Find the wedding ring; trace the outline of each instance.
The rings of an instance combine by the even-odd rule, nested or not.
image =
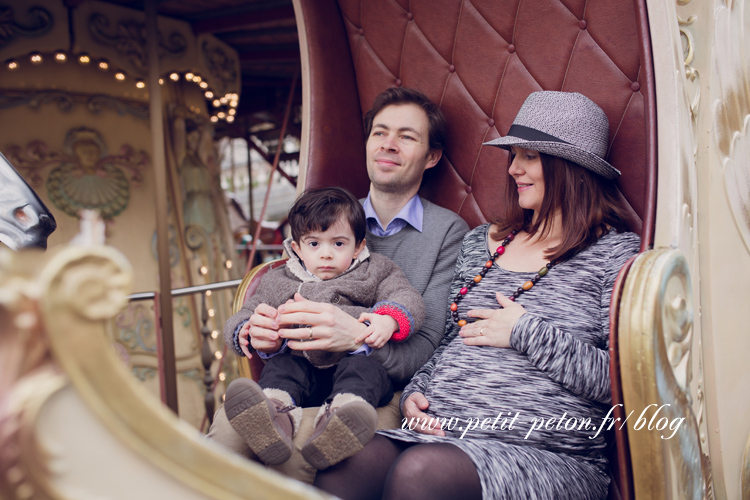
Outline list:
[[[309,329],[309,340],[312,340],[313,338],[313,329],[312,327],[308,327]]]

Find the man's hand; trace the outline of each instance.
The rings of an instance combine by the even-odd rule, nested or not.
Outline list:
[[[309,325],[309,328],[282,328],[277,331],[281,339],[289,339],[288,345],[291,349],[300,350],[320,350],[332,352],[338,352],[353,351],[361,347],[362,343],[355,340],[365,331],[366,326],[337,307],[331,304],[308,301],[297,292],[294,303],[287,303],[278,308],[278,316],[275,321],[280,325]],[[311,331],[313,340],[305,342],[299,340],[309,340]]]
[[[359,322],[369,321],[370,323],[366,330],[355,339],[355,342],[359,343],[363,341],[367,343],[370,347],[377,349],[381,348],[390,340],[392,336],[399,327],[398,323],[392,316],[370,313],[362,313],[358,319]]]
[[[240,332],[240,346],[247,357],[250,357],[248,349],[243,344],[243,331],[248,328],[250,339],[250,343],[256,351],[267,353],[276,353],[281,347],[284,341],[279,336],[278,310],[266,304],[259,304],[256,308],[254,313],[245,324]]]
[[[407,425],[414,419],[415,425],[412,429],[420,433],[435,435],[444,437],[445,433],[440,427],[436,420],[423,412],[429,407],[429,403],[424,394],[415,392],[408,396],[404,402],[402,408]]]

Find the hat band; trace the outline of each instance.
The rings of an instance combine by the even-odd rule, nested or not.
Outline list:
[[[568,142],[553,136],[532,128],[520,125],[513,124],[508,131],[507,136],[512,136],[532,142],[544,141],[551,142],[558,142],[568,144]]]

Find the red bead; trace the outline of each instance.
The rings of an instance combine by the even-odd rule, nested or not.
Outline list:
[[[512,296],[508,298],[510,299],[508,300],[515,302],[516,298],[514,296]]]
[[[458,305],[457,307],[457,302],[456,304],[455,302],[451,304],[450,309],[450,310],[454,312],[457,311]]]
[[[466,295],[468,292],[468,288],[466,287],[464,287],[458,292],[462,295]]]
[[[485,264],[485,268],[491,268],[493,264],[493,262],[492,260],[488,260]]]
[[[513,233],[511,233],[507,235],[506,239],[510,241],[513,241],[515,234]]]
[[[505,247],[501,245],[496,249],[496,253],[499,255],[503,255],[505,251]]]

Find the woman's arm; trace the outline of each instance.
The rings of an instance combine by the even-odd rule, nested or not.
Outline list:
[[[510,346],[520,352],[524,352],[532,363],[545,372],[548,376],[576,394],[587,399],[607,404],[611,402],[610,357],[608,349],[610,308],[612,291],[619,272],[627,260],[638,253],[639,239],[633,234],[614,235],[613,247],[605,268],[601,290],[599,325],[603,348],[587,343],[560,329],[551,325],[536,315],[528,313],[521,316],[513,328],[510,339]]]
[[[513,329],[510,340],[510,347],[526,354],[529,360],[552,379],[558,382],[574,393],[584,398],[606,404],[611,400],[611,389],[609,369],[610,356],[607,349],[601,349],[574,337],[570,334],[550,325],[534,314],[528,313],[520,317]]]

